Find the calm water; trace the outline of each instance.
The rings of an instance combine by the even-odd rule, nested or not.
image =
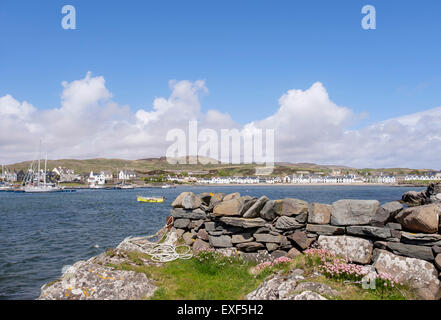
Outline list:
[[[290,197],[300,198],[309,202],[331,203],[340,199],[377,199],[382,203],[400,199],[402,194],[409,190],[422,190],[422,188],[368,186],[279,186],[272,187],[256,186],[210,186],[208,187],[182,187],[174,189],[106,190],[85,190],[74,193],[30,194],[0,193],[0,299],[34,299],[38,297],[42,285],[59,277],[63,266],[70,265],[79,260],[87,259],[119,244],[125,237],[154,234],[165,222],[165,218],[169,212],[171,203],[181,191],[191,191],[198,193],[206,191],[230,193],[234,192],[256,196],[266,195],[271,199]],[[156,196],[165,195],[166,201],[162,204],[137,203],[136,198],[137,194]]]

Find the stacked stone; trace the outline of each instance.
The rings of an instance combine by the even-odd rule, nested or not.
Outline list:
[[[321,247],[346,257],[354,263],[371,264],[380,272],[391,271],[408,279],[413,267],[419,269],[419,276],[414,280],[422,290],[429,290],[428,297],[441,295],[439,280],[441,264],[440,203],[434,203],[406,208],[399,202],[391,202],[381,205],[377,200],[338,200],[331,205],[316,203],[308,203],[299,199],[288,198],[279,200],[271,200],[264,196],[260,197],[242,196],[238,193],[227,194],[221,193],[203,193],[197,195],[191,192],[182,192],[172,204],[171,214],[174,218],[174,227],[179,236],[196,251],[210,248],[223,249],[233,249],[244,255],[295,256],[316,243]]]

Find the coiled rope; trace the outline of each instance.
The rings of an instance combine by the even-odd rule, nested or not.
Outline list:
[[[139,247],[140,251],[150,256],[153,262],[161,262],[161,263],[173,261],[179,259],[187,260],[193,257],[192,248],[186,244],[178,245],[173,244],[174,240],[170,238],[170,234],[167,234],[166,238],[163,243],[153,243],[149,242],[146,247],[137,243],[133,242],[134,238],[129,237],[123,240]],[[159,230],[156,234],[144,237],[141,238],[145,239],[151,239],[159,236],[159,235],[167,230],[170,230],[173,223],[173,219],[167,219],[167,222],[165,226]]]

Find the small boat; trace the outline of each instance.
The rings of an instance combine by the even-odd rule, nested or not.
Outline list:
[[[164,197],[149,197],[137,196],[137,201],[140,202],[157,203],[163,203],[164,201]]]
[[[175,186],[170,185],[166,184],[164,185],[162,185],[161,188],[164,189],[175,188]]]

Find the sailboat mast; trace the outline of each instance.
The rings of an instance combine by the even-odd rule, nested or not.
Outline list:
[[[40,165],[41,157],[41,139],[40,142],[39,148],[38,161],[38,180],[37,185],[40,186],[41,170],[41,163]]]
[[[44,186],[46,186],[46,177],[47,163],[47,153],[46,151],[45,163],[44,178]]]

